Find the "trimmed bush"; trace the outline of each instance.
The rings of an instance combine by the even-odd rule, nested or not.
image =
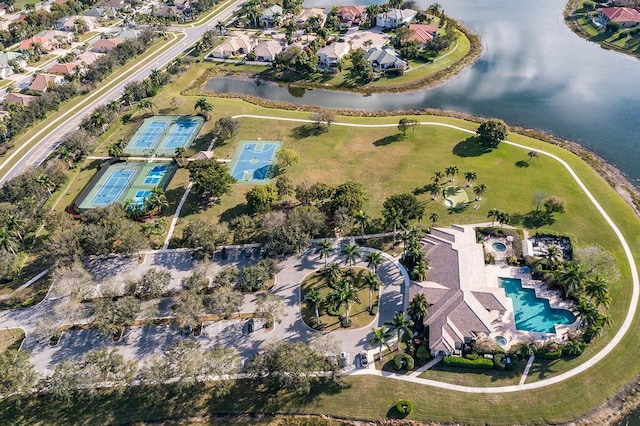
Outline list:
[[[471,360],[475,360],[479,358],[479,356],[476,352],[472,352],[464,355],[464,358]]]
[[[428,347],[424,344],[423,344],[418,347],[416,354],[416,357],[421,360],[429,360],[431,357]]]
[[[503,354],[495,354],[493,360],[493,365],[494,369],[501,371],[505,371],[506,366],[504,362],[505,355]]]
[[[414,367],[414,360],[412,356],[406,353],[402,353],[394,356],[393,362],[395,370],[400,370],[404,368],[411,371]]]
[[[489,359],[482,358],[478,358],[474,360],[470,360],[466,358],[456,357],[452,356],[448,356],[443,358],[443,363],[448,366],[467,368],[478,369],[493,369],[493,361]]]
[[[537,358],[550,360],[559,359],[562,355],[562,348],[559,344],[556,348],[543,348],[535,351],[535,357]]]
[[[404,415],[407,415],[411,413],[413,409],[412,402],[408,400],[399,400],[396,405],[396,410],[397,408],[398,412]]]

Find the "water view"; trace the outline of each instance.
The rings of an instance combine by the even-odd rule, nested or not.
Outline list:
[[[256,85],[253,80],[239,81],[234,79],[216,78],[207,83],[207,88],[214,91],[242,93],[301,104],[311,104],[332,107],[374,110],[430,107],[464,112],[489,117],[500,117],[509,123],[542,130],[564,138],[576,141],[593,150],[626,173],[634,183],[640,184],[640,164],[636,148],[636,116],[640,108],[640,84],[636,78],[640,73],[640,60],[606,50],[579,38],[566,27],[562,15],[565,0],[541,0],[534,2],[499,0],[441,0],[446,13],[461,20],[470,28],[481,35],[484,45],[484,55],[472,68],[437,88],[402,94],[379,94],[368,96],[314,90],[310,91],[294,90],[269,84]],[[328,4],[326,0],[306,1],[307,6]],[[430,1],[419,1],[421,7],[426,7]],[[361,4],[367,1],[350,1]]]

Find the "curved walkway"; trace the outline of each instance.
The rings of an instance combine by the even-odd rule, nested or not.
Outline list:
[[[456,385],[412,377],[402,376],[366,369],[351,374],[373,374],[456,391],[471,393],[507,393],[541,388],[564,381],[585,371],[607,356],[618,345],[630,328],[637,309],[640,292],[640,283],[635,261],[632,252],[621,231],[590,191],[567,162],[556,155],[543,150],[534,148],[521,144],[505,140],[503,143],[519,148],[537,152],[553,159],[560,163],[569,173],[611,228],[618,238],[622,246],[631,270],[633,289],[629,307],[627,314],[620,328],[610,342],[590,359],[576,367],[557,376],[528,384],[497,387],[476,387]],[[234,116],[233,118],[249,118],[306,123],[316,123],[312,120],[244,114]],[[332,125],[349,127],[372,128],[395,128],[398,124],[375,124],[371,125],[354,123],[340,123],[336,122]],[[419,125],[445,127],[474,135],[476,132],[450,124],[424,121]]]

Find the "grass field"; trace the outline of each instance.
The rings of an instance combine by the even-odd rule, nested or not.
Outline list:
[[[357,329],[370,325],[374,320],[376,315],[371,315],[368,310],[369,304],[369,290],[363,287],[358,289],[357,296],[360,302],[351,303],[350,316],[352,323],[349,329]],[[303,301],[310,289],[317,289],[324,300],[331,291],[323,271],[319,270],[305,278],[301,285],[301,298]],[[343,329],[340,324],[340,318],[335,315],[330,315],[328,311],[329,305],[325,302],[319,310],[319,318],[323,327],[323,331],[330,331]],[[302,320],[312,328],[315,320],[315,311],[308,308],[307,304],[303,302],[301,306]],[[367,270],[363,268],[354,268],[357,289],[360,284],[362,274]],[[379,296],[379,292],[373,292],[372,305],[376,306]],[[342,268],[343,274],[349,268]],[[343,307],[340,312],[344,314],[345,310]]]
[[[10,349],[18,349],[25,335],[23,329],[4,329],[0,331],[0,353]]]
[[[432,211],[439,214],[438,226],[486,221],[488,210],[494,208],[511,213],[525,213],[533,209],[532,196],[539,190],[566,200],[567,212],[557,216],[555,223],[536,230],[543,232],[555,232],[571,236],[578,246],[598,243],[617,257],[623,277],[609,286],[613,301],[609,312],[614,324],[589,346],[582,356],[574,359],[535,364],[527,382],[549,378],[572,369],[591,357],[608,343],[619,327],[628,309],[631,292],[630,269],[619,242],[609,227],[564,168],[554,160],[544,155],[529,161],[527,155],[529,148],[537,148],[559,156],[568,163],[621,229],[636,256],[640,251],[640,222],[625,201],[583,161],[559,147],[513,133],[508,140],[524,144],[526,149],[503,144],[488,153],[475,149],[474,139],[462,131],[424,124],[404,138],[399,137],[395,125],[400,117],[353,117],[339,116],[337,122],[364,124],[389,124],[393,127],[359,129],[333,125],[324,133],[310,134],[303,124],[241,117],[241,129],[236,138],[214,149],[216,156],[229,158],[241,139],[284,140],[284,148],[294,148],[302,159],[291,171],[294,180],[337,184],[351,178],[365,183],[369,197],[364,208],[371,216],[379,217],[383,201],[391,194],[409,192],[430,182],[434,172],[456,164],[461,174],[472,169],[488,188],[477,208],[455,213],[445,209],[441,196],[434,202],[427,193],[418,196],[426,205],[426,218]],[[181,406],[176,398],[161,408],[142,401],[137,410],[123,410],[110,400],[104,402],[107,418],[114,422],[138,421],[211,412],[274,412],[326,414],[340,417],[374,419],[386,416],[390,406],[400,397],[409,395],[416,407],[411,419],[471,423],[482,421],[494,424],[564,422],[578,417],[602,404],[640,371],[640,360],[632,355],[640,344],[640,333],[627,334],[613,353],[583,373],[550,387],[509,394],[467,394],[375,377],[351,377],[345,380],[349,387],[340,391],[320,392],[309,398],[296,398],[260,403],[260,393],[250,392],[221,400],[201,395],[188,406]],[[178,225],[177,238],[186,222],[197,217],[211,222],[225,221],[246,210],[244,195],[250,186],[235,185],[231,195],[223,197],[220,203],[207,210],[199,209],[196,198],[190,197]],[[209,97],[214,108],[212,120],[206,123],[202,133],[209,132],[217,118],[242,114],[254,114],[307,119],[309,112],[270,109],[236,99]],[[197,64],[153,100],[161,108],[175,98],[183,100],[173,114],[192,114],[194,104],[200,96],[181,96],[179,92],[198,78],[209,65]],[[416,115],[417,120],[456,125],[474,131],[478,124],[453,118]],[[450,372],[436,372],[440,380],[484,384],[494,379],[455,376]],[[128,131],[124,125],[112,137]],[[465,185],[460,175],[455,184]],[[362,404],[362,395],[367,395],[368,403]],[[636,317],[633,328],[640,326]]]

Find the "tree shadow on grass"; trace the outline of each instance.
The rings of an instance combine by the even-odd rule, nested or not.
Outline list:
[[[199,136],[195,139],[191,145],[190,149],[196,152],[202,151],[206,150],[211,142],[215,136],[214,131],[212,130],[208,132]],[[216,146],[224,145],[224,142],[219,143],[216,140]]]
[[[530,164],[529,163],[529,162],[524,160],[520,160],[515,163],[515,165],[516,167],[521,168],[528,168]]]
[[[244,214],[248,214],[248,206],[246,203],[242,203],[224,211],[220,216],[220,222],[229,222],[233,219]]]
[[[522,223],[525,227],[530,228],[538,228],[547,225],[552,225],[555,221],[552,214],[542,210],[535,210],[525,214],[522,218]]]
[[[292,130],[291,134],[293,138],[298,140],[303,139],[314,136],[318,136],[328,131],[328,128],[323,126],[318,126],[314,124],[306,124],[297,127]]]
[[[390,144],[404,140],[404,135],[401,133],[397,133],[397,134],[386,136],[380,139],[373,142],[374,147],[375,146],[381,146],[390,145]]]
[[[488,147],[481,143],[480,138],[476,136],[472,136],[460,142],[455,145],[452,151],[454,155],[461,157],[477,157],[487,153],[491,152],[491,148]]]

